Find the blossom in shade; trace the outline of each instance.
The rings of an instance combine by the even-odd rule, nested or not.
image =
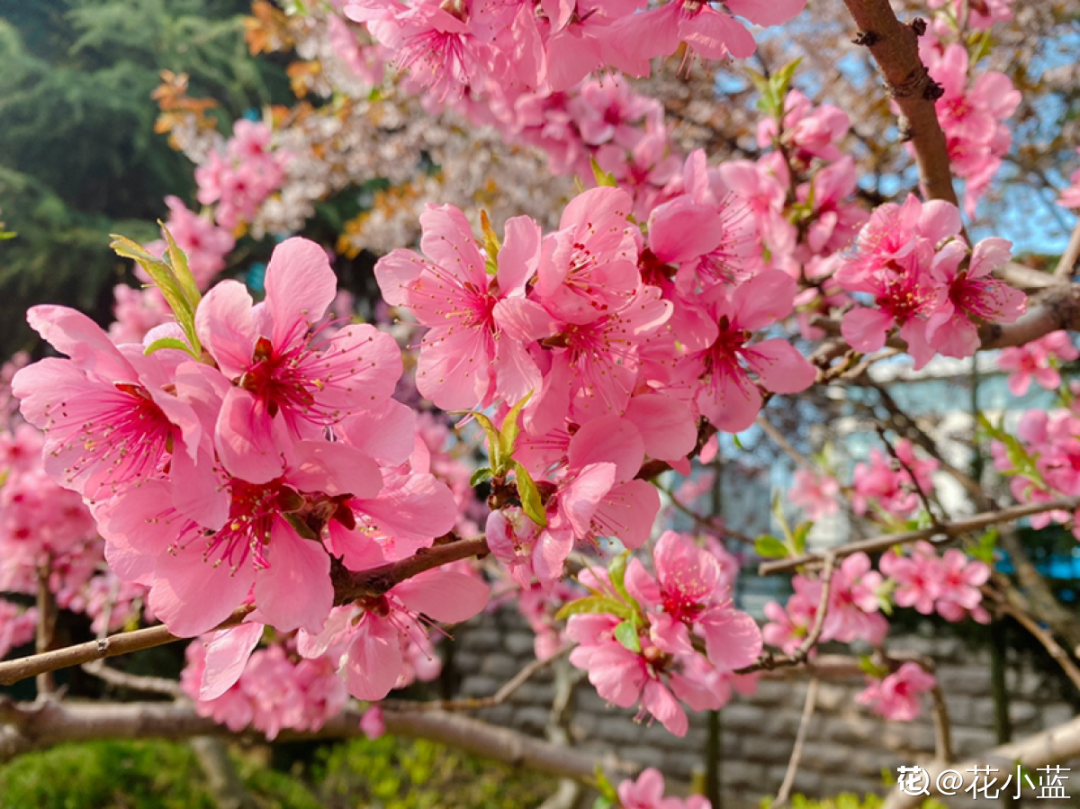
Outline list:
[[[865,690],[856,695],[856,701],[865,705],[869,705],[878,713],[888,719],[899,721],[910,721],[916,718],[920,711],[919,698],[920,694],[930,691],[937,685],[936,678],[913,662],[906,662],[895,672],[887,676],[880,681],[871,683]]]

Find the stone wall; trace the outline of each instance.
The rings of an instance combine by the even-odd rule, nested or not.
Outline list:
[[[794,791],[818,798],[845,792],[885,792],[881,772],[931,758],[934,748],[934,733],[927,699],[922,716],[912,723],[886,722],[853,700],[865,684],[862,678],[821,683]],[[725,808],[756,806],[763,796],[775,794],[783,779],[802,713],[808,682],[803,678],[761,679],[753,696],[737,696],[720,712],[722,733],[722,784],[726,796]],[[576,744],[614,750],[621,756],[662,770],[667,777],[686,782],[703,769],[707,733],[705,716],[691,714],[691,728],[684,739],[674,737],[658,724],[650,726],[633,722],[634,711],[608,706],[585,680],[574,690],[570,729]],[[934,639],[914,636],[890,640],[890,648],[928,655],[938,661],[938,678],[946,698],[956,755],[962,758],[996,745],[988,654],[969,650],[956,638]],[[506,608],[458,628],[451,666],[464,696],[489,696],[532,659],[532,636],[517,612]],[[1046,672],[1012,666],[1006,674],[1014,739],[1071,719],[1077,711],[1057,693],[1057,680]],[[480,714],[484,719],[538,735],[543,735],[554,693],[552,672],[545,670],[524,685],[510,701]],[[1074,762],[1075,772],[1066,784],[1068,794],[1080,799],[1080,762]],[[1058,802],[1034,799],[1038,791],[1024,787],[1028,805],[1046,807]]]

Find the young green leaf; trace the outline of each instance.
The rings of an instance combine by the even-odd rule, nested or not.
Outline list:
[[[182,351],[197,359],[199,358],[187,343],[175,337],[162,337],[152,342],[144,351],[144,355],[149,355],[163,349],[170,349]]]
[[[614,638],[625,648],[638,654],[641,650],[641,644],[636,625],[633,621],[625,620],[616,626],[613,633]]]
[[[491,479],[493,475],[492,469],[489,467],[483,467],[476,470],[470,477],[470,487],[475,487]]]
[[[775,537],[770,535],[765,535],[757,538],[755,542],[755,552],[759,555],[766,558],[779,558],[786,557],[789,553],[789,549],[782,541]]]
[[[609,596],[593,595],[569,602],[562,607],[555,616],[557,620],[564,620],[572,615],[581,614],[611,614],[626,620],[631,618],[632,612],[625,604]]]
[[[519,433],[518,417],[522,409],[528,402],[532,394],[531,389],[526,396],[512,407],[503,420],[499,433],[500,452],[503,459],[509,460],[513,455],[516,445],[516,440]]]
[[[540,527],[546,527],[548,523],[546,513],[537,487],[525,467],[515,461],[513,465],[519,498],[522,504],[522,509],[529,518]]]

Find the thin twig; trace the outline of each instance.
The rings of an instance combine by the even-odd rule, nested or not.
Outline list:
[[[1076,688],[1080,691],[1080,670],[1071,657],[1057,642],[1050,633],[1043,628],[1025,612],[1007,601],[1003,600],[998,605],[999,612],[1013,618],[1039,641],[1067,676]]]
[[[880,423],[875,425],[875,430],[879,438],[885,446],[890,457],[906,471],[912,486],[934,527],[940,526],[942,521],[937,514],[927,494],[919,482],[914,470],[908,463],[901,458],[893,445],[886,436],[884,427]]]
[[[47,654],[52,650],[55,638],[55,631],[57,615],[57,605],[49,584],[51,559],[45,562],[37,569],[37,583],[36,602],[37,616],[35,649],[38,654]],[[56,688],[55,681],[51,671],[46,670],[36,673],[37,694],[39,699],[48,699],[55,695]]]
[[[873,553],[886,550],[894,545],[910,543],[922,539],[929,539],[939,545],[967,532],[1053,510],[1074,510],[1080,507],[1080,498],[1072,497],[1040,503],[1033,503],[992,511],[926,528],[904,532],[885,534],[831,548],[827,551],[807,553],[779,560],[764,562],[758,568],[759,575],[767,575],[792,570],[803,565],[823,561],[827,552],[839,559],[860,552]]]
[[[575,644],[566,644],[549,657],[544,659],[535,659],[520,670],[491,696],[478,698],[465,698],[441,700],[417,701],[387,699],[381,700],[380,705],[390,710],[407,711],[457,711],[482,709],[498,706],[507,700],[533,676],[570,652]]]
[[[763,413],[759,413],[756,423],[776,445],[790,457],[796,464],[816,473],[818,466],[795,448],[779,430],[765,417]]]
[[[737,670],[736,674],[743,674],[782,667],[803,665],[809,659],[809,655],[820,638],[823,629],[830,596],[832,578],[837,557],[830,549],[823,552],[824,566],[820,575],[821,591],[813,623],[808,634],[799,647],[789,655],[776,656],[767,651],[762,653],[756,662]]]
[[[1053,273],[1054,278],[1065,281],[1071,278],[1074,272],[1077,261],[1080,260],[1080,221],[1079,219],[1071,234],[1070,240],[1057,265]]]
[[[935,740],[935,760],[947,763],[953,761],[953,754],[951,738],[951,725],[947,707],[941,687],[936,682],[931,692],[934,704],[933,713]]]
[[[83,670],[111,685],[147,693],[161,694],[177,698],[186,696],[179,684],[176,680],[158,677],[137,675],[117,670],[106,665],[102,659],[81,665]]]
[[[417,551],[414,556],[361,572],[352,572],[339,565],[331,566],[331,576],[335,590],[335,604],[343,604],[365,596],[382,595],[397,584],[420,573],[460,559],[488,554],[488,546],[483,538],[460,540]],[[32,676],[93,661],[176,642],[182,638],[173,634],[163,625],[121,633],[94,641],[0,663],[0,685],[10,685]],[[255,606],[247,605],[237,609],[231,616],[214,629],[219,630],[239,625]]]
[[[815,676],[809,682],[804,706],[792,752],[784,778],[775,800],[772,804],[773,807],[779,807],[786,804],[790,796],[806,739],[811,719],[815,710],[819,681]]]

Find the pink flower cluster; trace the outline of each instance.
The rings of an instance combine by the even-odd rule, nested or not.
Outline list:
[[[888,203],[876,209],[856,240],[857,254],[837,271],[835,278],[847,290],[867,296],[875,305],[855,307],[842,320],[842,334],[851,346],[862,353],[880,350],[893,330],[905,342],[918,370],[937,353],[959,358],[971,356],[979,346],[977,324],[984,322],[1014,323],[1026,309],[1025,295],[991,276],[991,272],[1006,263],[1010,256],[1011,243],[995,236],[978,242],[972,250],[960,237],[961,221],[958,209],[943,200],[923,203],[912,195],[901,205]]]
[[[935,19],[935,30],[940,30],[942,36],[946,33],[955,33],[965,27],[977,30],[983,30],[991,27],[995,22],[1013,20],[1013,14],[1010,6],[1014,0],[949,0],[928,0],[928,6],[933,9],[944,9],[944,14],[939,13]]]
[[[214,642],[212,638],[207,643],[197,640],[189,644],[186,651],[187,664],[181,675],[181,688],[194,702],[195,709],[200,716],[210,717],[237,733],[251,726],[261,731],[272,741],[284,727],[301,731],[317,731],[346,704],[348,694],[345,687],[328,658],[300,659],[286,646],[276,643],[254,653],[236,683],[207,699],[201,692],[201,682],[208,668],[208,647],[213,650]]]
[[[391,53],[393,61],[417,83],[429,89],[438,99],[483,93],[499,98],[506,86],[529,90],[544,87],[556,92],[568,89],[591,72],[608,64],[636,77],[649,74],[651,57],[671,55],[683,43],[705,59],[746,58],[756,50],[753,36],[732,14],[760,25],[779,25],[801,12],[806,0],[767,3],[762,0],[727,0],[727,11],[720,11],[707,4],[677,0],[643,11],[641,0],[587,0],[533,4],[486,4],[470,0],[438,3],[428,0],[401,3],[396,0],[349,0],[343,10],[348,18],[365,24],[373,37]]]
[[[142,345],[115,345],[87,317],[60,307],[35,307],[28,315],[32,326],[70,359],[49,358],[19,371],[13,382],[27,420],[45,431],[46,472],[91,503],[110,565],[124,580],[149,587],[149,607],[177,634],[192,636],[212,629],[244,602],[254,601],[257,619],[285,633],[303,627],[313,634],[322,631],[335,599],[330,577],[331,556],[350,569],[364,569],[407,556],[452,528],[456,510],[452,493],[425,468],[428,453],[412,462],[416,441],[412,412],[389,399],[401,370],[400,353],[392,338],[367,325],[325,324],[323,315],[336,294],[336,280],[323,250],[312,242],[294,238],[276,247],[266,274],[267,299],[256,306],[238,281],[221,282],[197,303],[190,334],[168,325],[146,339],[169,337],[168,347],[146,355]],[[202,350],[181,350],[195,334]]]
[[[1077,401],[1074,397],[1071,409],[1030,410],[1023,413],[1016,427],[1015,438],[1007,442],[996,440],[991,443],[991,452],[996,470],[1009,478],[1009,487],[1014,497],[1021,503],[1047,502],[1058,497],[1070,497],[1080,495],[1080,416],[1077,412]],[[1067,523],[1073,515],[1061,510],[1052,510],[1030,517],[1033,528],[1042,528],[1052,522]],[[1080,522],[1073,518],[1073,532],[1080,540]]]
[[[910,721],[916,718],[920,712],[919,695],[931,691],[936,685],[936,678],[914,662],[905,662],[898,670],[871,684],[855,698],[861,704],[868,705],[885,718],[897,721]]]
[[[1072,362],[1080,357],[1080,352],[1074,344],[1068,332],[1056,331],[1021,346],[1003,348],[998,359],[998,368],[1009,373],[1007,384],[1012,394],[1016,396],[1024,396],[1033,380],[1039,386],[1048,390],[1055,390],[1061,386],[1062,380],[1057,367],[1058,362]]]
[[[794,472],[793,484],[788,491],[788,500],[793,504],[802,508],[810,520],[817,521],[840,510],[836,499],[840,492],[839,481],[828,475],[806,469],[799,469]]]
[[[1021,102],[1021,95],[1006,75],[997,71],[984,71],[969,85],[970,68],[968,50],[964,44],[954,43],[944,46],[932,36],[924,36],[920,41],[920,54],[932,77],[945,91],[935,104],[938,118],[945,133],[952,172],[966,181],[964,207],[968,216],[973,216],[978,202],[987,189],[1012,141],[1011,133],[1005,123]]]
[[[909,440],[901,438],[895,442],[894,449],[898,461],[877,448],[871,448],[869,462],[856,464],[853,474],[853,490],[852,505],[856,513],[861,515],[875,510],[886,517],[901,520],[905,519],[922,507],[917,488],[928,494],[934,488],[931,476],[940,463],[934,458],[918,458]]]
[[[11,602],[0,598],[0,659],[6,656],[12,649],[23,645],[29,642],[34,638],[37,619],[37,610],[33,608],[24,609]]]
[[[869,558],[865,553],[858,553],[847,557],[832,574],[826,609],[819,640],[823,642],[834,640],[846,643],[861,640],[874,645],[879,644],[889,629],[887,622],[880,612],[883,580],[880,574],[872,570]],[[788,654],[798,649],[810,632],[816,620],[821,601],[823,584],[820,579],[800,575],[795,576],[792,581],[794,592],[783,608],[776,602],[768,602],[763,611],[769,620],[762,630],[764,641]]]
[[[955,622],[970,617],[981,623],[989,623],[989,615],[981,605],[982,594],[979,588],[990,579],[990,567],[983,562],[969,558],[960,550],[953,547],[940,556],[934,547],[926,541],[916,542],[909,554],[901,554],[892,549],[882,556],[879,565],[881,571],[890,578],[894,586],[892,597],[895,604],[902,607],[912,607],[925,616],[935,612],[947,620]]]
[[[215,204],[215,221],[223,228],[231,230],[252,220],[260,204],[281,185],[284,178],[284,164],[288,156],[271,148],[271,128],[266,124],[241,119],[235,122],[232,136],[222,149],[211,151],[206,163],[196,168],[194,176],[199,187],[198,200],[203,205]],[[213,234],[214,243],[205,246],[207,251],[217,249],[221,237]]]
[[[676,797],[664,797],[664,777],[656,768],[646,768],[636,780],[626,779],[619,784],[617,791],[620,809],[711,809],[710,800],[699,795],[691,796],[684,800]]]
[[[675,735],[684,736],[689,724],[682,702],[695,711],[720,708],[730,699],[732,687],[747,688],[733,672],[754,662],[762,649],[761,635],[753,618],[731,606],[728,584],[735,571],[725,571],[716,557],[689,537],[669,531],[662,534],[653,551],[653,574],[636,558],[631,559],[625,571],[625,582],[582,576],[583,584],[610,601],[597,602],[595,611],[570,615],[566,635],[578,644],[569,657],[574,665],[585,670],[601,697],[622,708],[640,704],[642,715],[650,714]],[[703,645],[704,653],[695,648],[694,640]]]

